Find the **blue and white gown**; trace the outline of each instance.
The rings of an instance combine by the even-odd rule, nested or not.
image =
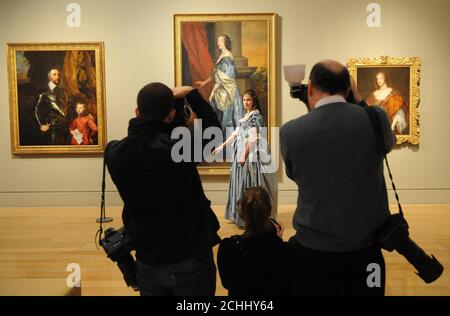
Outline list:
[[[276,170],[272,170],[273,166],[269,148],[266,141],[267,133],[262,115],[257,109],[246,114],[246,116],[240,120],[238,126],[234,132],[236,137],[232,145],[232,163],[229,186],[229,193],[225,213],[225,218],[235,222],[237,226],[243,227],[245,223],[239,215],[238,210],[237,203],[242,196],[243,192],[249,187],[261,186],[267,190],[271,199],[272,209],[272,217],[276,219],[277,213],[278,194]],[[243,155],[247,142],[251,142],[254,144],[250,150],[248,157],[244,165],[241,165],[239,161]]]
[[[244,116],[244,109],[241,94],[236,80],[237,70],[232,55],[223,57],[215,64],[212,75],[216,88],[213,93],[211,105],[216,113],[221,124],[225,136],[226,134],[226,129],[230,127],[233,131],[238,125],[239,120]]]

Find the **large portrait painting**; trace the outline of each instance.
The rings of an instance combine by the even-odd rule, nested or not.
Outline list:
[[[59,43],[7,44],[8,54],[9,89],[11,129],[11,146],[13,154],[64,154],[99,153],[103,152],[106,141],[106,130],[104,78],[104,47],[102,42],[94,43]]]
[[[264,120],[264,124],[267,129],[267,139],[270,144],[270,127],[276,127],[276,115],[275,102],[276,98],[275,75],[276,59],[275,20],[276,14],[215,14],[211,15],[174,15],[175,57],[175,85],[190,85],[198,88],[203,97],[208,100],[218,117],[226,140],[227,132],[234,130],[246,113],[242,100],[244,92],[250,89],[255,92],[260,104],[260,112]],[[200,165],[199,170],[201,174],[229,174],[230,163],[205,163]]]
[[[420,75],[420,59],[416,57],[410,58],[403,57],[397,58],[384,56],[377,58],[353,58],[348,61],[348,68],[357,85],[362,97],[368,105],[381,107],[386,112],[390,122],[391,128],[395,135],[397,140],[397,144],[408,143],[416,145],[419,144],[419,109],[420,95],[419,91]]]

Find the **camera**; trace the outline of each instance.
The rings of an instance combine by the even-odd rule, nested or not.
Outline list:
[[[138,290],[138,286],[136,274],[136,263],[134,258],[131,253],[134,248],[130,239],[124,227],[117,230],[113,228],[109,228],[105,230],[104,237],[100,242],[108,257],[114,262],[116,262],[119,268],[122,273],[127,286],[131,287],[135,290]]]
[[[294,98],[298,99],[304,103],[305,105],[309,106],[308,101],[308,85],[304,84],[300,84],[300,85],[291,86],[290,90],[290,94],[292,98]]]
[[[296,65],[288,65],[284,66],[284,72],[285,80],[289,82],[290,88],[290,96],[293,98],[298,99],[304,103],[310,109],[308,98],[308,85],[300,83],[305,79],[305,66],[307,65],[301,64]],[[346,102],[353,104],[357,103],[355,99],[352,91],[350,90],[349,94],[346,99]]]
[[[182,126],[187,126],[187,122],[191,117],[193,112],[189,105],[187,104],[186,103],[184,98],[179,98],[175,99],[175,105],[174,105],[176,113],[173,122],[171,123],[171,127],[174,128]]]
[[[290,94],[292,98],[298,99],[304,103],[309,107],[308,100],[308,85],[300,83],[305,79],[305,72],[306,64],[294,64],[292,65],[287,65],[283,66],[285,80],[289,83],[290,89]]]
[[[291,97],[294,98],[298,99],[304,103],[309,107],[308,98],[308,85],[304,84],[299,84],[301,85],[292,86],[290,92]],[[346,99],[346,103],[357,104],[352,91],[350,90]]]
[[[433,255],[430,257],[413,241],[409,237],[408,224],[402,214],[398,213],[390,216],[377,234],[376,241],[380,247],[390,252],[395,250],[405,257],[417,270],[417,275],[427,283],[430,283],[439,278],[443,271],[443,266]]]

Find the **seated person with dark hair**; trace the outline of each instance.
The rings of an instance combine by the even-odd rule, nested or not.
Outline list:
[[[289,295],[291,286],[290,282],[292,270],[291,261],[292,263],[290,245],[281,239],[282,229],[280,225],[270,218],[272,207],[269,195],[263,187],[251,187],[245,191],[239,203],[239,212],[245,223],[245,232],[241,235],[237,235],[223,239],[219,247],[217,261],[222,284],[228,291],[228,296],[272,296]]]

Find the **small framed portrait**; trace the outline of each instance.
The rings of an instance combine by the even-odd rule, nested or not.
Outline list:
[[[104,46],[102,42],[89,43],[7,43],[7,50],[10,112],[11,146],[12,154],[70,154],[103,153],[106,142],[106,124],[105,101],[104,72]]]
[[[262,123],[267,130],[266,138],[269,144],[271,136],[270,129],[276,126],[276,84],[275,80],[276,70],[276,13],[266,14],[204,14],[174,15],[175,81],[176,85],[190,85],[198,88],[204,99],[208,101],[217,115],[223,131],[224,138],[238,127],[240,120],[244,119],[248,111],[244,105],[243,98],[246,91],[253,95],[252,100],[258,100],[259,113]],[[201,163],[199,170],[201,174],[222,175],[229,175],[230,162],[219,163]]]
[[[419,145],[419,112],[420,94],[419,89],[421,60],[416,57],[393,57],[384,56],[376,58],[353,58],[349,60],[347,65],[350,73],[354,79],[360,92],[362,97],[369,106],[378,106],[385,110],[397,140],[397,144],[408,143],[415,145]]]

